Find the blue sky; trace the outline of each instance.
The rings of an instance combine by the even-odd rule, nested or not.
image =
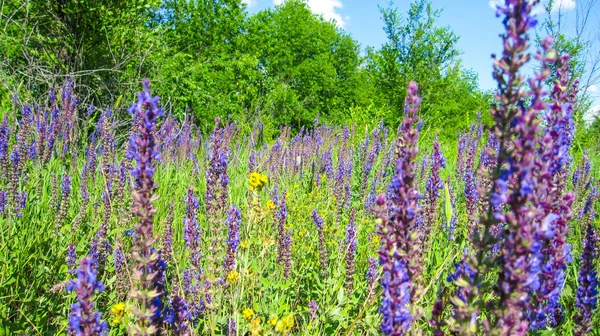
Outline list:
[[[461,57],[465,67],[474,70],[479,76],[479,84],[482,89],[492,89],[496,87],[491,74],[492,68],[491,53],[501,52],[501,42],[499,35],[503,29],[500,19],[495,17],[495,11],[491,8],[494,2],[502,0],[432,0],[433,6],[443,10],[438,22],[439,25],[449,26],[452,30],[460,36],[458,47],[463,53]],[[327,19],[333,19],[364,47],[368,46],[380,47],[385,41],[386,37],[382,29],[382,22],[378,6],[388,7],[389,0],[305,0],[314,12],[322,15]],[[565,23],[574,18],[579,0],[556,0],[555,7],[562,6]],[[249,6],[249,12],[252,13],[272,6],[284,0],[244,0]],[[395,0],[395,6],[405,13],[411,0]],[[591,18],[596,26],[600,29],[600,8],[595,8]],[[596,99],[595,104],[600,106],[599,87],[592,87],[591,90]],[[544,14],[540,14],[538,19],[542,22]],[[596,41],[600,44],[600,38]]]

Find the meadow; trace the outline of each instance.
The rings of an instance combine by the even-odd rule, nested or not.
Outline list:
[[[599,254],[596,169],[589,154],[574,156],[573,106],[577,103],[577,79],[569,77],[569,55],[557,55],[549,38],[543,40],[534,56],[528,54],[529,35],[535,24],[531,1],[509,0],[497,12],[504,20],[503,51],[492,65],[498,88],[488,124],[482,117],[457,135],[456,146],[444,145],[419,116],[421,100],[418,83],[408,83],[401,125],[395,130],[382,122],[374,128],[327,124],[315,118],[313,126],[297,130],[283,126],[275,139],[267,138],[259,120],[252,125],[217,118],[212,133],[203,133],[192,113],[180,119],[163,109],[161,99],[153,94],[150,80],[144,80],[126,122],[109,108],[79,105],[71,79],[39,101],[24,101],[14,95],[11,109],[3,111],[0,134],[0,335],[447,335],[599,335],[600,315],[597,311]],[[524,79],[523,68],[528,61],[540,63],[532,78]],[[551,75],[555,79],[551,88],[543,85]]]

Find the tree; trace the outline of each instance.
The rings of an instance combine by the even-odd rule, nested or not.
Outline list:
[[[592,25],[594,18],[592,9],[598,6],[598,0],[584,0],[577,2],[574,15],[567,16],[563,7],[555,0],[551,0],[546,4],[545,9],[546,18],[541,26],[541,32],[537,37],[538,45],[541,40],[541,35],[553,37],[555,49],[559,55],[567,53],[570,57],[570,76],[572,80],[579,79],[579,91],[577,103],[574,108],[576,123],[575,150],[590,148],[597,149],[597,140],[600,134],[599,122],[593,122],[588,125],[586,119],[594,121],[594,117],[588,114],[598,113],[593,107],[593,98],[590,91],[592,87],[600,85],[600,47],[597,42],[600,36]],[[547,85],[552,86],[556,79],[554,74],[548,78]],[[552,74],[556,73],[553,68]],[[595,23],[600,24],[600,20]]]
[[[403,111],[406,88],[411,79],[419,83],[420,92],[423,98],[422,113],[424,119],[436,128],[445,125],[444,132],[455,136],[457,130],[468,125],[469,120],[475,116],[475,112],[488,106],[486,96],[477,88],[477,78],[474,73],[463,69],[459,61],[460,51],[455,47],[459,37],[448,27],[438,27],[435,20],[441,15],[441,10],[434,10],[429,0],[418,0],[411,4],[406,17],[402,16],[392,4],[387,8],[380,8],[383,18],[387,41],[380,50],[369,49],[367,67],[369,71],[369,78],[374,84],[377,90],[377,100],[379,104],[395,111]],[[394,123],[401,121],[401,114],[396,112]],[[466,113],[470,114],[465,118]]]
[[[310,125],[318,113],[325,118],[338,111],[346,111],[353,106],[364,104],[366,95],[361,91],[364,84],[360,67],[362,60],[359,54],[360,50],[358,43],[334,24],[314,15],[303,1],[289,0],[273,9],[262,11],[250,18],[246,26],[247,34],[244,43],[244,51],[258,59],[258,67],[268,78],[262,91],[264,98],[263,111],[282,124],[287,124],[296,127]]]
[[[84,0],[59,0],[55,1],[37,0],[5,0],[2,5],[1,20],[4,30],[0,37],[0,70],[5,90],[14,92],[18,83],[23,83],[27,91],[39,96],[48,88],[63,82],[66,76],[73,76],[80,101],[89,98],[98,101],[115,101],[115,92],[125,92],[132,84],[131,78],[141,78],[147,73],[149,65],[146,61],[146,55],[153,50],[152,40],[156,31],[151,28],[148,23],[161,0],[102,0],[98,1]],[[137,89],[138,79],[134,85]]]

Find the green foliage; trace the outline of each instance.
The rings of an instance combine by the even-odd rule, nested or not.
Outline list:
[[[463,69],[458,58],[461,52],[455,47],[459,37],[447,27],[436,27],[436,19],[441,15],[441,10],[434,10],[429,0],[419,0],[411,4],[406,17],[401,15],[396,8],[381,8],[384,23],[384,27],[388,40],[380,50],[370,49],[367,64],[369,75],[376,88],[377,103],[394,111],[402,111],[405,97],[405,89],[411,80],[418,82],[423,98],[422,113],[424,120],[439,129],[443,128],[446,136],[450,135],[454,136],[458,130],[463,129],[473,120],[477,111],[489,108],[489,97],[477,89],[477,76],[470,71]],[[402,116],[396,112],[396,119],[390,121],[397,125]]]
[[[146,55],[154,49],[152,42],[158,32],[148,23],[161,0],[112,0],[92,1],[88,0],[58,1],[33,0],[24,2],[19,0],[8,0],[3,2],[1,17],[5,30],[0,36],[0,57],[4,60],[0,66],[0,74],[5,90],[14,92],[18,83],[24,83],[26,90],[38,97],[49,88],[64,80],[64,76],[69,75],[73,77],[77,85],[80,99],[86,101],[90,99],[98,103],[106,104],[114,101],[116,94],[125,92],[133,84],[137,86],[137,80],[132,84],[131,79],[147,76],[148,66]]]
[[[458,37],[448,28],[435,26],[441,11],[433,9],[428,1],[421,0],[412,5],[405,20],[396,9],[382,9],[388,41],[380,50],[369,49],[366,57],[361,54],[361,46],[342,29],[311,12],[306,3],[300,0],[290,0],[274,8],[249,15],[242,0],[151,0],[54,1],[34,0],[26,2],[9,0],[4,3],[1,17],[6,27],[0,38],[0,55],[6,61],[0,64],[1,95],[8,97],[19,90],[20,97],[40,96],[67,75],[73,76],[80,102],[92,102],[96,105],[118,107],[120,101],[129,100],[142,77],[152,78],[155,91],[163,97],[168,110],[180,117],[192,113],[204,131],[210,129],[216,117],[229,118],[251,125],[258,119],[277,129],[284,124],[296,129],[309,126],[317,116],[333,124],[352,122],[371,126],[381,120],[396,126],[401,119],[405,87],[410,79],[419,82],[425,98],[424,119],[442,127],[449,136],[473,119],[476,111],[487,107],[486,96],[477,88],[475,76],[460,65],[456,43]]]
[[[258,13],[249,19],[247,26],[247,33],[245,41],[245,50],[258,58],[260,68],[270,79],[265,92],[267,103],[264,107],[266,114],[281,124],[287,124],[296,127],[309,125],[316,115],[330,116],[336,111],[347,111],[350,107],[363,105],[366,100],[361,94],[363,83],[360,66],[362,61],[359,55],[359,45],[348,35],[332,24],[315,16],[304,2],[295,0],[286,2],[272,10],[271,9]]]

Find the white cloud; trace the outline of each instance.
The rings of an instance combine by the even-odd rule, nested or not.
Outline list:
[[[504,2],[503,0],[489,0],[488,5],[494,10],[498,9],[497,8],[497,6],[501,6],[505,3]]]
[[[597,93],[598,91],[598,87],[596,85],[592,85],[588,87],[588,92],[593,93]]]
[[[600,105],[598,105],[591,107],[589,110],[584,113],[583,118],[583,119],[586,124],[586,125],[590,125],[600,113]]]
[[[257,0],[242,0],[243,4],[244,2],[248,7],[252,7],[256,5],[257,4]]]
[[[554,6],[553,11],[556,12],[560,10],[567,11],[575,9],[576,5],[576,4],[575,0],[556,0]]]
[[[576,8],[576,0],[555,0],[553,6],[552,12],[554,13],[560,11],[570,11]],[[545,11],[544,7],[550,0],[545,0],[541,2],[543,3],[533,7],[532,14],[536,15],[543,14]],[[495,11],[498,6],[504,6],[506,0],[489,0],[488,5]]]
[[[306,0],[306,2],[311,11],[315,13],[323,16],[326,21],[335,20],[338,26],[342,27],[346,24],[350,17],[344,17],[337,11],[343,7],[341,0]],[[276,5],[282,4],[285,0],[273,0],[273,3]]]

